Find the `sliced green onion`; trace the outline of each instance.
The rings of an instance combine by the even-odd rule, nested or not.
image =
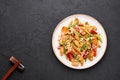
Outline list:
[[[73,57],[79,62],[80,62],[76,54],[74,53],[73,52]]]
[[[85,43],[80,50],[82,53],[82,51],[87,49],[88,47],[87,43],[86,45]]]
[[[90,37],[89,42],[90,40],[90,44],[92,44],[92,39]]]

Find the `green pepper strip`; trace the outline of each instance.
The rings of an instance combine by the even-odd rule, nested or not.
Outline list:
[[[86,55],[85,61],[86,63],[89,53]]]
[[[96,34],[97,39],[102,43],[102,39],[99,33],[97,36]]]
[[[81,37],[81,34],[79,32],[75,31],[72,32],[79,37]]]
[[[73,57],[79,62],[80,62],[76,54],[74,53],[73,52]]]
[[[89,42],[90,40],[90,44],[92,44],[92,39],[90,37]]]
[[[65,44],[63,44],[64,54],[66,54]]]
[[[71,27],[75,27],[78,23],[74,23],[74,24],[68,27],[69,30]]]

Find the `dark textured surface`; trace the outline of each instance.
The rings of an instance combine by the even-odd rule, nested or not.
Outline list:
[[[0,0],[0,80],[2,77],[11,66],[10,62],[8,60],[11,55],[13,55],[18,58],[22,60],[23,64],[26,66],[26,70],[22,73],[17,70],[10,76],[8,80],[120,80],[120,51],[119,53],[120,47],[119,43],[120,39],[120,8],[120,0]],[[108,37],[108,47],[105,55],[101,61],[96,65],[95,66],[85,70],[74,70],[67,67],[60,63],[55,56],[52,50],[51,44],[52,32],[53,32],[55,27],[58,23],[59,21],[68,16],[74,14],[79,14],[77,13],[82,13],[90,15],[94,17],[100,21],[103,25],[107,33]]]

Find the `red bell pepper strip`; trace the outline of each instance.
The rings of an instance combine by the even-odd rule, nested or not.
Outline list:
[[[70,62],[73,58],[73,56],[72,52],[69,52],[66,54]]]
[[[94,57],[96,57],[96,53],[97,49],[95,48],[93,49],[94,53]]]
[[[92,49],[90,49],[94,52],[94,56],[95,58],[97,54],[96,53],[97,49],[93,43],[92,45]]]
[[[90,30],[90,33],[93,34],[97,34],[97,32],[93,30]]]
[[[85,50],[83,57],[85,59],[86,59],[88,52],[87,54],[88,50]]]

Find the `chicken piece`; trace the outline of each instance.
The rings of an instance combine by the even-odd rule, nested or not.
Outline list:
[[[80,55],[78,55],[78,58],[81,64],[82,67],[84,63],[84,58]]]
[[[63,26],[61,30],[62,33],[65,34],[68,32],[68,28],[64,26]]]
[[[93,61],[93,56],[88,57],[89,60],[92,61]]]
[[[79,64],[79,62],[74,59],[73,58],[71,62],[72,66],[76,66],[76,68]]]
[[[60,49],[60,55],[62,56],[64,53],[64,48],[62,46]]]
[[[95,38],[93,40],[93,45],[98,46],[98,40],[99,39]]]
[[[91,62],[93,59],[94,55],[94,51],[91,51],[88,56],[88,58]]]
[[[79,19],[77,18],[75,18],[74,23],[80,24],[79,23]]]

